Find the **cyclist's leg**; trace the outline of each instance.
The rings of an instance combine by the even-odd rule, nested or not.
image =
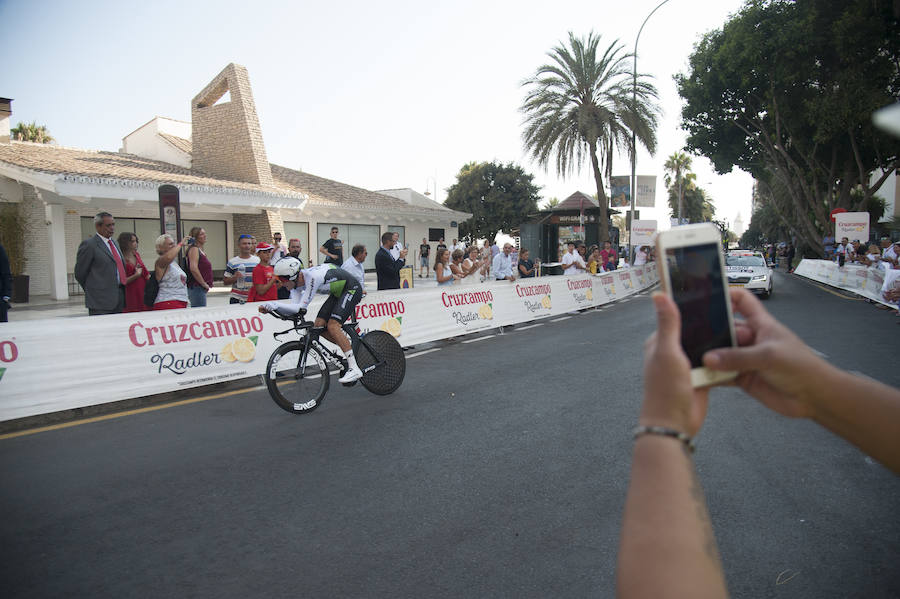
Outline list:
[[[337,339],[333,338],[328,327],[327,326],[330,315],[336,303],[338,298],[332,295],[329,295],[321,307],[314,322],[314,327],[323,329],[322,330],[321,336],[333,343],[340,346],[340,344]]]
[[[348,362],[349,368],[347,373],[338,380],[343,383],[355,381],[362,376],[362,372],[357,364],[348,338],[341,328],[343,323],[354,311],[362,296],[362,287],[357,283],[348,281],[343,292],[334,305],[328,319],[327,328],[329,335],[339,346],[343,352]]]

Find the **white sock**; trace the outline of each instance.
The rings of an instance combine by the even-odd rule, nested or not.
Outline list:
[[[348,362],[349,366],[351,370],[360,370],[357,364],[354,356],[352,350],[348,350],[344,355]]]

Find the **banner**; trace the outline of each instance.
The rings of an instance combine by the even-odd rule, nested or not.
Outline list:
[[[610,186],[611,190],[610,207],[630,207],[630,199],[631,195],[630,186],[630,176],[615,176],[610,178]]]
[[[635,203],[636,207],[655,207],[656,189],[656,176],[647,176],[637,175],[636,199]]]
[[[275,340],[273,333],[290,329],[289,323],[258,312],[258,304],[215,307],[6,323],[0,329],[0,421],[162,393],[261,374],[274,348],[297,336],[293,333]],[[658,281],[655,262],[651,264],[597,275],[557,276],[491,282],[470,286],[450,285],[435,288],[369,292],[355,309],[361,332],[384,330],[397,337],[403,347],[589,308],[625,297]],[[325,298],[320,295],[308,308],[312,318]]]
[[[896,309],[897,305],[886,302],[882,294],[886,276],[891,285],[895,284],[898,271],[894,270],[887,272],[880,267],[868,267],[857,264],[846,264],[842,267],[832,261],[803,259],[795,269],[794,274],[852,292],[856,294]]]
[[[838,243],[843,237],[847,237],[849,241],[854,241],[858,240],[867,243],[869,238],[869,228],[870,216],[868,212],[845,212],[835,214],[835,238]]]
[[[632,227],[632,231],[633,239],[630,244],[634,246],[649,245],[654,245],[657,231],[657,220],[634,220]]]

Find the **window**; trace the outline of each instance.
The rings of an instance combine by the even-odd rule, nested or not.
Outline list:
[[[303,260],[304,266],[311,266],[315,264],[317,260],[310,261],[310,257],[315,255],[314,252],[318,254],[318,248],[310,248],[309,243],[309,226],[307,222],[284,222],[284,228],[282,242],[287,247],[291,238],[295,238],[300,240],[301,244],[301,249],[300,258]]]
[[[187,236],[191,228],[197,226],[202,227],[207,232],[207,240],[204,250],[212,265],[214,271],[224,270],[227,259],[227,230],[225,221],[191,220],[182,219],[181,224],[183,235]],[[138,238],[138,251],[146,263],[155,261],[156,252],[155,247],[156,240],[160,235],[160,219],[148,219],[126,218],[115,218],[115,237],[124,232],[134,232]],[[82,239],[87,238],[96,233],[92,217],[81,217],[81,223]]]
[[[432,242],[436,242],[443,238],[444,238],[446,243],[445,233],[445,229],[441,228],[428,228],[428,240]]]
[[[350,257],[353,246],[357,244],[364,244],[368,252],[367,258],[363,265],[365,269],[374,269],[374,257],[380,245],[380,225],[354,225],[335,223],[317,223],[318,244],[313,255],[317,264],[323,264],[325,256],[319,252],[319,248],[330,236],[331,227],[338,227],[338,237],[343,243],[343,259],[345,260]]]
[[[391,232],[395,232],[399,234],[399,242],[406,248],[405,235],[405,226],[391,225],[387,227],[387,231]]]

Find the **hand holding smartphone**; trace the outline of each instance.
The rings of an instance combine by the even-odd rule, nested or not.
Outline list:
[[[682,321],[681,344],[691,363],[691,381],[694,387],[708,386],[733,379],[737,373],[728,371],[712,371],[702,366],[702,357],[705,352],[715,348],[737,346],[732,310],[725,271],[721,238],[718,228],[709,223],[681,226],[659,233],[657,240],[657,251],[663,288],[678,306]]]

